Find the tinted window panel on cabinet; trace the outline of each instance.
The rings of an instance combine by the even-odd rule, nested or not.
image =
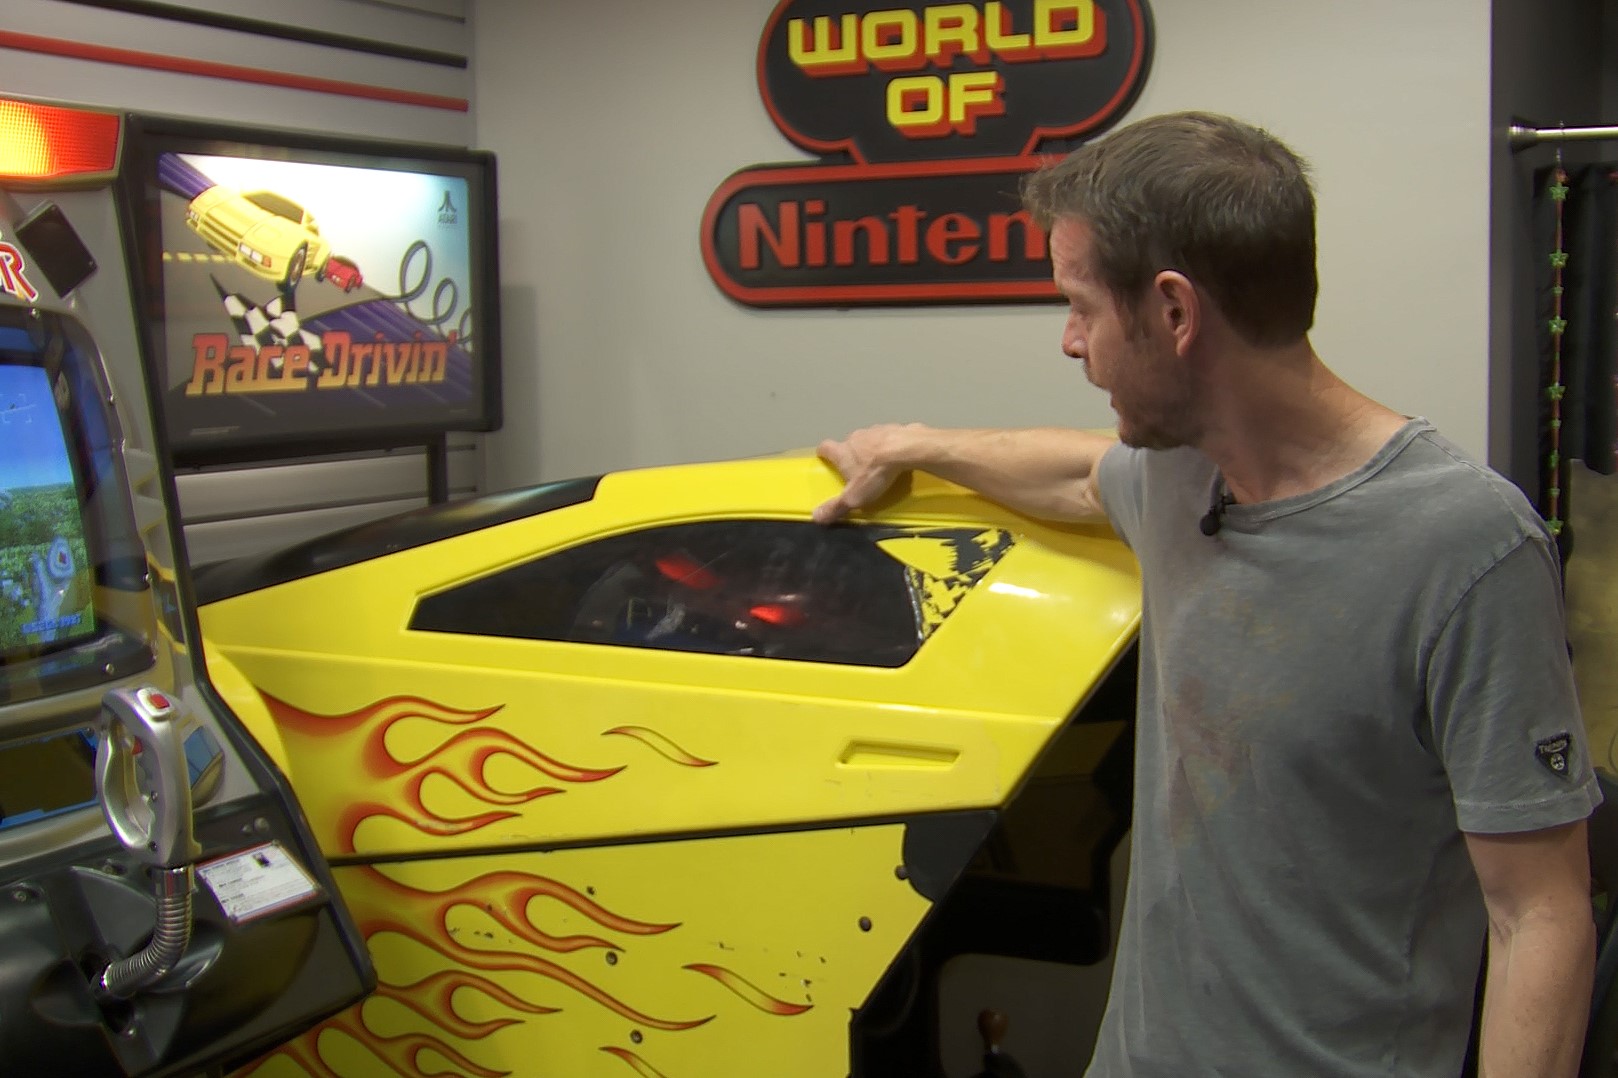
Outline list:
[[[411,629],[883,667],[902,666],[970,586],[976,583],[1011,543],[1004,533],[971,529],[909,529],[851,526],[826,528],[812,523],[730,520],[654,528],[582,544],[421,600],[411,621]],[[917,562],[916,548],[930,555]]]

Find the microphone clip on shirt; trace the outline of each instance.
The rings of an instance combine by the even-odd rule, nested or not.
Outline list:
[[[1225,513],[1228,507],[1236,503],[1236,498],[1224,485],[1222,481],[1215,485],[1212,498],[1207,513],[1200,519],[1199,528],[1203,535],[1211,537],[1217,534],[1221,529]]]

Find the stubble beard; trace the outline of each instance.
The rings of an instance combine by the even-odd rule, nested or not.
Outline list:
[[[1121,442],[1135,448],[1159,450],[1173,449],[1196,444],[1200,429],[1194,405],[1194,393],[1182,376],[1145,354],[1135,357],[1137,361],[1151,366],[1129,393],[1113,392],[1113,407],[1118,420],[1118,435]]]
[[[1130,426],[1120,414],[1118,430],[1119,440],[1124,444],[1133,448],[1153,450],[1163,450],[1179,448],[1191,444],[1186,438],[1174,434],[1162,427],[1143,424],[1138,426]]]

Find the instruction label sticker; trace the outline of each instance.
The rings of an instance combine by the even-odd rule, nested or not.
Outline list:
[[[272,842],[198,866],[196,871],[231,921],[238,924],[298,905],[320,895],[322,890],[299,863],[288,855],[279,843]]]

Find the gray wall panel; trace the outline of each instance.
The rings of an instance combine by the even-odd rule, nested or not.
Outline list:
[[[424,498],[426,489],[426,458],[420,450],[398,450],[377,455],[183,472],[177,478],[182,513],[186,522],[209,523],[241,517],[279,515],[338,506],[379,504],[402,499]],[[447,460],[451,497],[475,493],[478,483],[477,446],[469,441],[451,449]]]
[[[191,9],[206,15],[228,15],[252,20],[269,21],[382,43],[467,55],[466,0],[281,0],[273,4],[249,0],[165,0],[169,7]]]
[[[273,518],[246,518],[185,526],[185,533],[189,562],[195,566],[265,552],[342,529],[423,506],[427,503],[424,498],[357,506],[342,506],[281,515]],[[265,532],[273,528],[273,542],[267,542]]]
[[[412,93],[466,99],[470,92],[470,76],[466,69],[352,51],[345,49],[94,8],[61,0],[9,0],[4,30],[202,62],[232,65],[272,73],[366,85]],[[156,71],[162,77],[185,80],[197,89],[188,112],[208,112],[210,87],[233,84],[228,79]],[[339,95],[251,84],[237,84],[260,93],[281,95],[294,94],[313,100],[340,99]],[[57,61],[112,72],[132,73],[139,68],[64,58]],[[298,106],[289,106],[286,123],[299,124]],[[464,39],[464,24],[454,23],[454,36]],[[273,8],[266,3],[259,17],[267,17]]]
[[[261,84],[56,55],[20,48],[0,48],[7,93],[49,100],[179,116],[410,141],[468,145],[473,134],[469,111]],[[471,95],[468,69],[355,52],[101,9],[60,0],[6,0],[0,30],[83,45],[132,50],[213,63],[367,85],[463,101]],[[256,14],[262,20],[296,25],[284,10],[309,5],[303,0],[259,3]],[[454,22],[443,43],[446,52],[464,43],[464,22]],[[354,0],[324,6],[381,10]]]
[[[0,48],[6,93],[46,100],[177,116],[423,143],[471,145],[472,127],[469,111],[377,100],[56,55],[22,48]],[[268,551],[318,534],[426,504],[427,476],[420,450],[185,473],[177,477],[187,544],[194,563]],[[373,85],[464,100],[471,95],[467,68],[286,39],[60,0],[5,0],[0,31],[317,78]],[[468,41],[465,0],[181,0],[200,10],[446,53],[465,53]],[[449,497],[475,495],[481,484],[482,437],[468,434],[451,437]]]

